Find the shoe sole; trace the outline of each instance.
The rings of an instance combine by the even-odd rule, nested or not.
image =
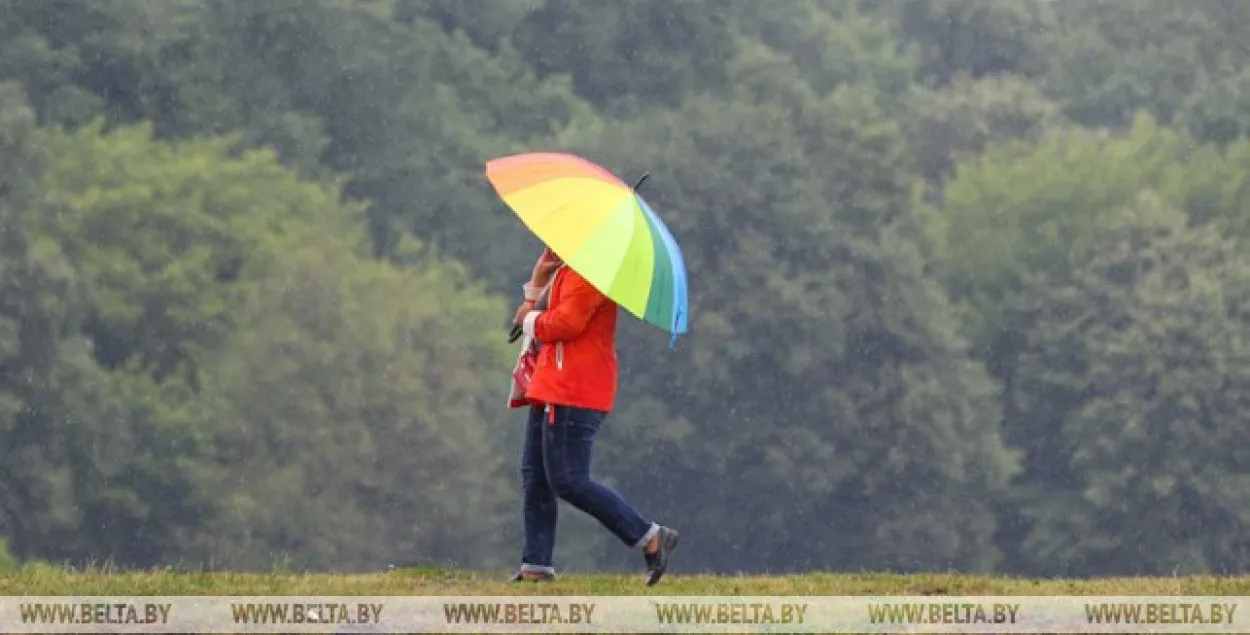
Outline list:
[[[513,577],[510,582],[517,583],[547,583],[556,581],[554,576],[541,576],[540,577],[530,578]]]
[[[663,566],[649,577],[646,586],[653,586],[658,583],[665,573],[668,565],[668,558],[678,545],[679,539],[679,534],[674,531],[666,536],[666,540],[661,545],[661,550],[664,554],[664,559]]]

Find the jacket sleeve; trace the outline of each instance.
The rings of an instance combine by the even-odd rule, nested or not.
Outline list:
[[[524,333],[543,343],[554,343],[574,339],[584,331],[592,315],[609,299],[578,275],[569,270],[570,277],[564,284],[561,300],[555,308],[547,311],[535,311],[528,314],[523,323]]]

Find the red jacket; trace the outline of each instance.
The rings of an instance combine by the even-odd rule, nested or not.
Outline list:
[[[528,314],[523,324],[524,331],[542,344],[537,363],[527,394],[527,398],[545,403],[609,412],[613,408],[617,384],[617,359],[615,345],[615,332],[617,320],[617,305],[587,282],[584,278],[566,266],[557,271],[551,287],[547,310]]]

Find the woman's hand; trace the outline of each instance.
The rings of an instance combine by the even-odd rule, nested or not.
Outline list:
[[[550,248],[546,248],[534,266],[530,282],[531,287],[535,289],[540,289],[546,286],[550,281],[552,274],[562,263],[560,259]]]
[[[547,286],[555,270],[562,264],[561,259],[549,248],[545,248],[534,266],[528,287],[535,293]],[[536,299],[526,299],[517,310],[514,316],[513,325],[522,325],[526,315],[533,311],[536,303]]]
[[[523,324],[526,315],[530,312],[534,310],[535,302],[531,300],[525,300],[517,310],[514,317],[513,324],[519,326]]]

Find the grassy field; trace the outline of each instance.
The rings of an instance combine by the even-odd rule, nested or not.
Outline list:
[[[357,596],[410,595],[972,595],[1208,595],[1239,596],[1250,595],[1250,577],[1144,577],[1083,580],[1039,580],[953,575],[819,574],[765,577],[725,577],[671,575],[651,589],[643,586],[641,573],[633,576],[589,575],[568,576],[555,583],[507,584],[505,571],[491,574],[432,570],[406,570],[364,575],[300,574],[279,573],[261,574],[143,572],[136,573],[72,572],[49,569],[0,575],[0,595],[346,595]]]

